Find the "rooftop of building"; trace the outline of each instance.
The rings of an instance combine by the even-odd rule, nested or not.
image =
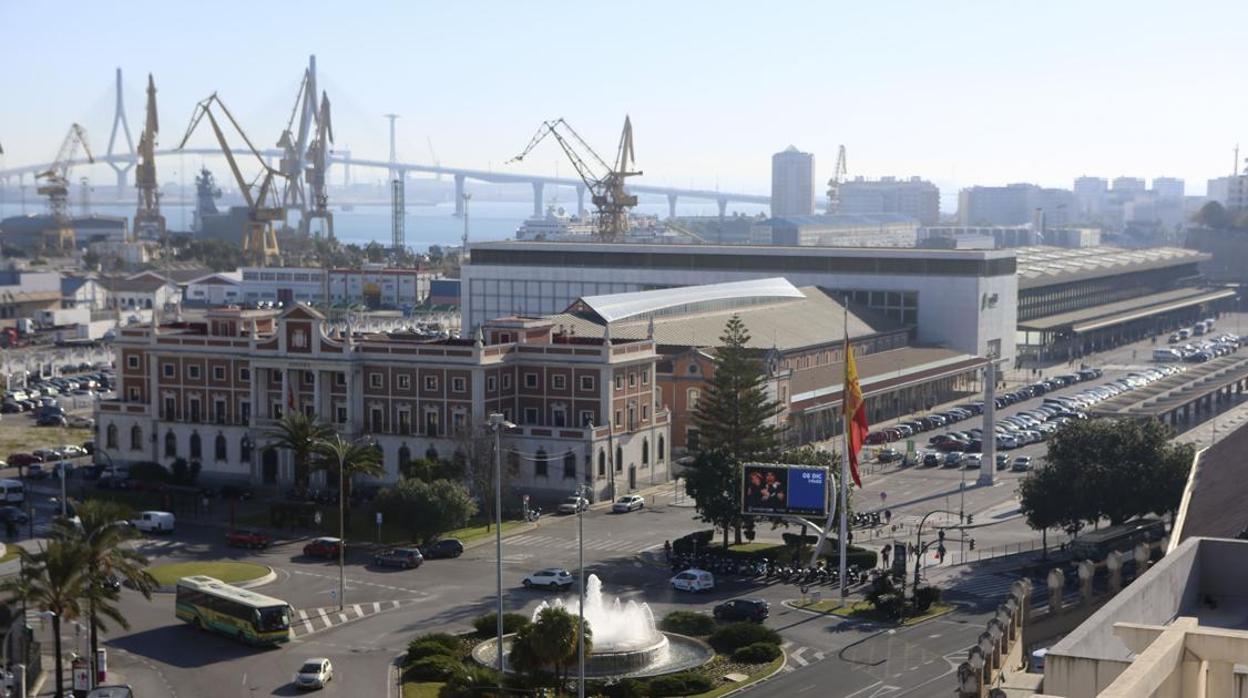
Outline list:
[[[490,252],[512,253],[522,251],[571,252],[591,252],[606,254],[667,256],[690,255],[706,256],[715,255],[729,255],[735,257],[815,257],[861,259],[992,260],[1014,258],[1014,250],[934,250],[914,248],[890,248],[820,247],[789,245],[753,245],[671,244],[535,241],[504,240],[488,242],[474,243],[472,249],[474,256],[466,266],[481,263],[479,253]]]
[[[1176,520],[1175,534],[1180,541],[1195,537],[1235,538],[1248,529],[1248,508],[1243,505],[1248,492],[1248,426],[1240,426],[1224,436],[1211,447],[1200,451],[1195,458],[1186,493]]]
[[[611,339],[643,339],[652,335],[658,346],[716,346],[729,318],[735,315],[741,319],[750,336],[749,346],[760,349],[774,348],[783,351],[843,341],[847,329],[851,339],[902,329],[902,325],[868,309],[851,304],[848,313],[843,305],[816,287],[797,288],[782,277],[713,284],[579,298],[562,313],[546,318],[567,332],[579,336],[603,337],[609,324]]]
[[[897,224],[917,224],[917,220],[910,216],[898,213],[839,213],[835,214],[819,214],[782,216],[770,218],[761,224],[766,225],[800,227],[856,227],[874,225]]]
[[[1131,249],[1108,246],[1080,248],[1064,248],[1048,246],[1015,247],[1020,289],[1086,279],[1168,267],[1210,260],[1209,254],[1177,247],[1164,247]]]

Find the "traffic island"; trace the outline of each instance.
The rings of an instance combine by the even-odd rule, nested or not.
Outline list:
[[[265,565],[227,560],[183,562],[151,566],[145,570],[156,579],[158,586],[156,591],[168,593],[176,590],[177,582],[184,577],[193,576],[209,576],[226,583],[245,588],[257,587],[270,582],[276,578],[276,574],[271,567]]]
[[[923,612],[913,616],[909,616],[900,622],[883,614],[870,602],[863,600],[852,600],[846,605],[842,605],[839,599],[825,599],[817,601],[790,600],[783,602],[785,606],[798,610],[821,615],[832,615],[848,619],[893,626],[911,626],[947,614],[955,609],[954,605],[938,601],[933,603]]]

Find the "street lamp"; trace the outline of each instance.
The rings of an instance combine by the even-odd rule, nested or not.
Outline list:
[[[502,413],[491,413],[488,418],[488,424],[494,433],[495,466],[495,507],[496,566],[497,604],[496,608],[497,636],[496,651],[497,655],[498,689],[501,696],[504,668],[504,650],[503,641],[504,631],[502,581],[501,509],[502,475],[501,434],[504,429],[513,429],[517,425],[507,420]]]
[[[584,510],[578,501],[577,513],[578,523],[578,573],[579,577],[578,612],[579,621],[578,626],[578,698],[585,698],[585,650],[584,646],[585,630],[585,619],[584,614],[585,592],[584,558],[583,553],[583,516]],[[584,497],[589,489],[587,485],[582,484],[577,486],[576,493],[578,499]]]
[[[340,448],[337,450],[339,470],[338,476],[339,518],[339,551],[338,555],[339,577],[339,611],[343,611],[345,607],[345,478],[345,461],[346,449]],[[364,437],[358,442],[370,446],[374,443],[371,437]],[[342,440],[340,434],[336,436],[341,446]]]

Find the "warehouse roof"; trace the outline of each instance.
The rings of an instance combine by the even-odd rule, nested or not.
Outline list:
[[[1192,263],[1211,259],[1208,254],[1182,248],[1166,247],[1132,249],[1104,246],[1081,248],[1062,248],[1046,246],[1029,246],[1015,249],[1020,290],[1032,287],[1044,286],[1082,279],[1113,275]]]

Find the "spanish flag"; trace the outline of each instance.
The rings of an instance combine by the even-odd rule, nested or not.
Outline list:
[[[846,338],[845,347],[845,372],[843,384],[843,403],[846,420],[848,460],[852,479],[857,486],[862,487],[858,469],[858,453],[863,446],[869,430],[864,398],[860,387],[858,374],[851,344]]]

